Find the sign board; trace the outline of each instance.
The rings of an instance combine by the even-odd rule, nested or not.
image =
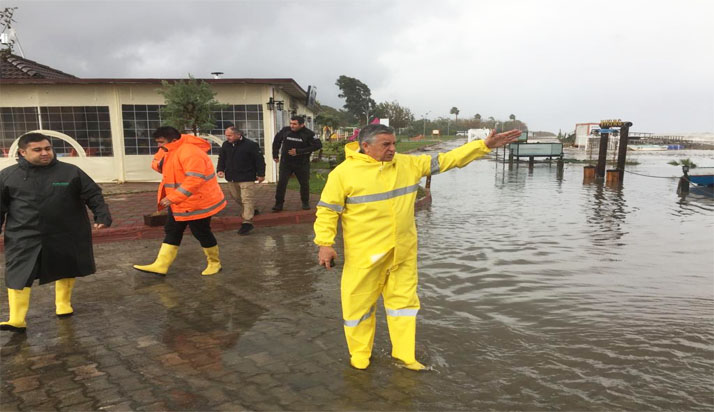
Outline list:
[[[518,157],[541,157],[562,156],[563,152],[563,143],[514,143],[509,145],[511,155]]]
[[[432,135],[440,135],[440,131],[438,129],[434,129],[433,131],[432,129]]]

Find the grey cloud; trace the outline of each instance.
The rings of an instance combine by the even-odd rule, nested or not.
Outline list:
[[[317,85],[319,101],[338,107],[343,104],[333,83],[340,74],[357,77],[371,87],[375,101],[396,100],[419,114],[431,111],[431,116],[447,116],[451,106],[458,106],[464,115],[479,114],[504,118],[513,112],[535,129],[554,130],[572,128],[576,122],[596,121],[604,115],[631,116],[642,131],[714,131],[714,79],[709,73],[714,65],[714,30],[707,18],[714,13],[713,3],[693,0],[653,2],[581,1],[399,1],[272,1],[133,1],[53,2],[19,1],[16,16],[18,33],[27,57],[82,77],[182,77],[188,73],[205,78],[212,71],[223,71],[226,77],[293,77],[301,86]]]

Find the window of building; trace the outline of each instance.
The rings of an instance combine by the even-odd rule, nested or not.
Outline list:
[[[63,133],[75,139],[79,145],[83,147],[87,156],[113,156],[113,151],[108,106],[79,106],[77,107],[40,107],[40,116],[36,107],[8,107],[0,108],[0,146],[2,157],[7,157],[12,142],[21,135],[31,130],[50,130]],[[57,156],[77,156],[76,150],[68,143],[60,139],[50,138]]]
[[[29,131],[40,129],[36,107],[4,107],[0,109],[0,151],[1,157],[7,157],[9,152],[10,147],[16,138]]]
[[[88,157],[104,157],[113,156],[113,150],[111,128],[108,106],[66,106],[56,107],[40,107],[42,129],[60,132],[72,137],[84,150]],[[52,139],[53,146],[58,156],[77,156],[76,151],[69,143],[59,139]]]
[[[162,125],[161,105],[122,105],[122,111],[125,148],[125,155],[141,155],[154,154],[158,149],[152,137],[154,130]],[[263,132],[263,114],[261,105],[227,105],[222,109],[215,112],[216,128],[207,132],[223,139],[226,126],[233,125],[244,131],[247,137],[257,142],[262,148],[264,139]],[[220,146],[211,141],[211,154],[218,155]]]
[[[258,143],[262,150],[264,147],[264,138],[262,105],[227,105],[221,110],[214,113],[216,124],[216,129],[211,130],[210,133],[217,136],[224,136],[225,130],[228,126],[234,126],[243,131],[245,136]]]
[[[152,132],[161,126],[161,122],[160,105],[122,105],[122,113],[125,154],[130,155],[150,155],[156,153],[158,147],[152,137]]]

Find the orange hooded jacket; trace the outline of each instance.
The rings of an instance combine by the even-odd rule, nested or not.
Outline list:
[[[217,181],[212,162],[206,153],[210,148],[210,144],[203,139],[192,135],[181,135],[180,139],[164,145],[165,150],[160,148],[152,162],[152,168],[164,175],[157,194],[157,204],[165,197],[172,201],[170,207],[176,221],[186,221],[202,219],[216,214],[226,207],[227,203],[224,195]],[[158,208],[163,209],[159,203]]]

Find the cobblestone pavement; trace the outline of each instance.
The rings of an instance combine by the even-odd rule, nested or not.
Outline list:
[[[399,367],[391,360],[383,312],[378,314],[379,323],[372,366],[364,372],[350,368],[343,335],[339,298],[339,271],[328,272],[317,266],[311,224],[302,224],[260,229],[243,238],[230,231],[217,234],[224,270],[211,278],[199,275],[206,262],[199,244],[188,234],[185,238],[177,259],[166,277],[137,272],[130,265],[154,261],[160,240],[138,240],[98,244],[95,250],[98,273],[77,280],[73,300],[75,316],[60,319],[54,316],[54,286],[34,285],[25,335],[0,331],[0,355],[2,360],[0,410],[72,410],[425,410],[464,409],[457,397],[445,396],[432,386],[449,375],[436,372],[416,373]],[[3,280],[0,286],[0,317],[7,319],[7,295]],[[427,361],[423,348],[417,347],[418,356]]]

